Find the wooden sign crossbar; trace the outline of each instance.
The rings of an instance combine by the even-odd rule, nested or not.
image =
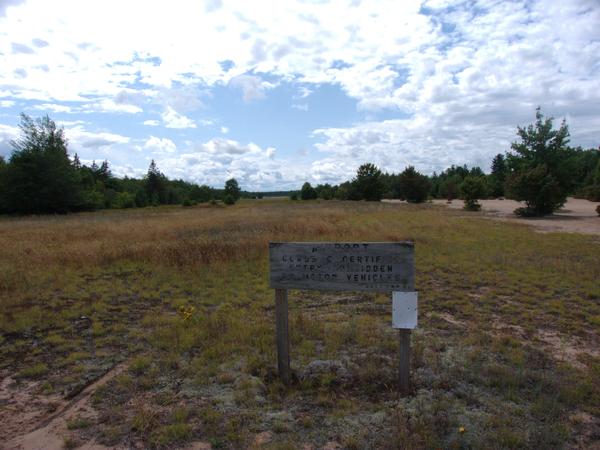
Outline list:
[[[301,289],[347,291],[394,292],[414,292],[414,243],[408,241],[388,243],[384,242],[333,243],[325,242],[303,243],[294,242],[282,243],[273,242],[269,244],[270,271],[270,286],[275,289],[275,305],[278,363],[279,376],[286,385],[290,383],[290,369],[288,327],[288,289]],[[400,329],[400,390],[408,393],[409,387],[410,329]]]

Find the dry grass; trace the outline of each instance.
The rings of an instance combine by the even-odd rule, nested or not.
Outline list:
[[[49,217],[0,219],[0,369],[42,379],[46,390],[72,396],[118,361],[131,357],[130,370],[94,395],[99,421],[70,431],[79,440],[93,438],[111,445],[126,439],[139,439],[161,448],[200,438],[231,449],[250,444],[255,433],[274,430],[273,448],[304,442],[323,445],[328,436],[349,448],[514,447],[558,448],[592,436],[598,420],[600,362],[596,351],[600,344],[600,263],[598,242],[592,237],[560,234],[538,235],[526,227],[465,217],[460,213],[433,206],[330,202],[292,202],[281,200],[244,201],[233,207],[162,208]],[[349,378],[342,380],[332,373],[285,388],[276,379],[271,290],[268,286],[268,241],[394,241],[406,239],[416,241],[417,287],[420,292],[420,325],[413,338],[413,372],[416,394],[397,403],[394,374],[397,340],[389,325],[390,301],[387,295],[292,292],[290,318],[293,368],[299,373],[313,359],[338,359],[348,368]],[[579,348],[566,359],[552,348],[558,341]],[[568,419],[579,413],[595,419],[584,424]],[[129,401],[139,406],[133,412],[124,406]]]

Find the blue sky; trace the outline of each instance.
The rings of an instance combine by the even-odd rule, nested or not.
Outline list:
[[[218,187],[234,176],[245,190],[298,189],[304,181],[337,183],[351,178],[359,165],[369,160],[385,171],[401,171],[409,164],[428,174],[455,164],[480,165],[486,171],[494,154],[507,151],[515,137],[516,126],[533,122],[536,107],[570,125],[572,145],[597,148],[600,141],[600,4],[595,0],[571,2],[556,1],[432,0],[416,1],[376,0],[230,1],[152,1],[0,0],[0,155],[10,156],[10,140],[17,136],[20,112],[36,117],[47,114],[65,128],[70,152],[86,163],[107,159],[117,175],[143,176],[152,158],[166,175]]]

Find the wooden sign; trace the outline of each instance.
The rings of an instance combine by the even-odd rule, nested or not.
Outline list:
[[[366,291],[385,292],[414,290],[414,244],[410,242],[385,243],[377,242],[343,243],[332,243],[318,242],[316,243],[270,243],[270,287],[282,289],[303,289],[349,291]]]
[[[416,325],[416,302],[414,264],[414,244],[410,242],[382,243],[372,242],[348,243],[317,243],[270,243],[270,286],[275,289],[275,311],[277,343],[278,368],[280,377],[284,384],[289,384],[291,380],[288,323],[288,289],[300,289],[357,291],[394,292],[395,321],[399,331],[400,348],[399,361],[399,387],[404,394],[410,391],[410,339],[412,324]]]

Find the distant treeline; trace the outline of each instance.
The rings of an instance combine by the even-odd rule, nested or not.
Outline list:
[[[479,167],[455,166],[429,176],[420,173],[411,165],[400,173],[383,173],[371,163],[365,163],[358,170],[354,178],[338,185],[322,184],[313,186],[306,181],[300,190],[292,193],[290,198],[304,200],[317,199],[362,200],[401,199],[417,203],[431,198],[451,200],[457,198],[465,199],[465,209],[479,210],[478,199],[506,197],[525,202],[526,207],[517,209],[516,214],[527,215],[542,215],[551,213],[564,204],[567,196],[574,196],[600,202],[600,150],[568,147],[568,128],[564,120],[558,130],[553,129],[553,118],[545,118],[538,107],[535,123],[524,128],[518,127],[517,134],[520,139],[511,145],[511,151],[494,156],[491,165],[491,173],[487,174]]]
[[[454,166],[428,177],[410,166],[400,173],[384,173],[372,163],[366,163],[361,166],[353,179],[337,185],[304,183],[300,191],[254,192],[243,192],[235,179],[226,180],[223,190],[179,180],[171,180],[161,173],[153,160],[150,164],[146,176],[141,179],[114,176],[107,161],[87,166],[81,163],[77,155],[71,160],[68,155],[65,133],[47,116],[35,121],[25,114],[21,114],[21,137],[11,143],[13,151],[7,162],[0,156],[0,213],[32,214],[98,210],[108,208],[127,208],[175,204],[191,206],[197,203],[221,201],[231,205],[241,198],[255,198],[289,196],[293,199],[329,199],[378,201],[384,198],[421,202],[429,198],[464,199],[466,209],[478,209],[477,198],[506,197],[524,201],[527,206],[517,212],[526,215],[541,215],[550,213],[560,207],[569,194],[600,202],[600,150],[568,147],[568,129],[564,121],[558,130],[553,129],[553,118],[544,118],[538,107],[535,123],[525,128],[518,127],[517,132],[520,139],[511,145],[511,151],[494,156],[491,166],[491,173],[486,174],[480,167]]]
[[[142,179],[114,177],[107,161],[98,164],[94,162],[90,166],[82,165],[76,153],[72,161],[68,156],[66,139],[63,131],[47,116],[35,121],[23,113],[20,126],[21,136],[19,140],[11,142],[13,151],[7,162],[0,156],[0,213],[30,214],[59,213],[96,210],[108,208],[127,208],[175,204],[191,205],[202,202],[213,202],[220,200],[228,204],[235,203],[242,195],[236,179],[227,180],[223,189],[217,189],[180,180],[170,180],[160,172],[154,161],[151,162],[146,176]]]

